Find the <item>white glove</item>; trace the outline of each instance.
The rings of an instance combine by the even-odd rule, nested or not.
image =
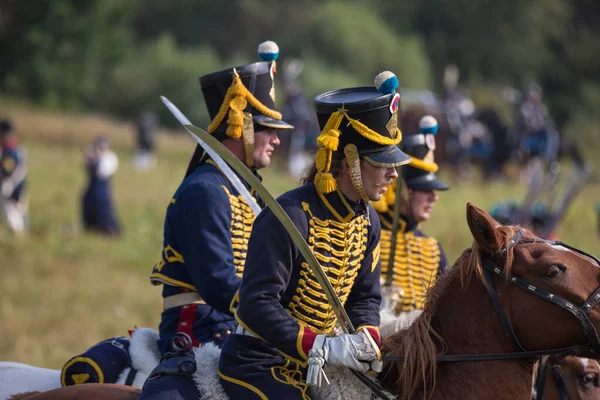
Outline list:
[[[345,366],[365,373],[371,369],[380,372],[382,368],[382,364],[380,360],[380,353],[375,342],[366,335],[368,334],[362,331],[354,334],[345,334],[335,337],[331,337],[324,335],[317,335],[312,348],[309,352],[309,367],[307,375],[307,384],[321,386],[321,381],[323,377],[328,383],[328,381],[322,369],[325,363],[338,366]]]

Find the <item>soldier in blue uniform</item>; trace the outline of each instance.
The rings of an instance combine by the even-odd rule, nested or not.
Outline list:
[[[111,178],[116,173],[118,166],[118,159],[115,153],[110,150],[108,139],[103,136],[98,136],[91,145],[86,155],[86,160],[85,167],[89,178],[88,185],[82,199],[82,211],[84,228],[89,231],[97,232],[112,236],[120,236],[120,227],[115,214],[111,186]]]
[[[420,132],[403,137],[402,150],[412,157],[412,161],[402,171],[402,178],[394,181],[380,201],[373,203],[373,207],[377,210],[382,225],[381,245],[382,280],[384,291],[384,308],[397,314],[423,309],[427,289],[432,286],[438,276],[447,269],[447,260],[441,245],[435,238],[429,237],[418,228],[419,223],[429,220],[433,205],[439,199],[435,192],[447,190],[448,186],[437,178],[435,174],[439,167],[434,160],[435,141],[438,125],[436,120],[430,116],[425,116],[419,121]],[[392,227],[395,212],[400,212],[400,217],[393,258],[393,269],[389,271],[392,248]],[[400,203],[400,210],[394,210],[396,187],[397,183],[403,185],[401,193],[403,197]]]
[[[3,211],[8,222],[8,225],[15,235],[22,235],[28,227],[28,201],[26,193],[26,184],[27,168],[24,151],[19,145],[17,137],[15,136],[12,124],[9,120],[0,120],[0,207]]]
[[[278,201],[312,249],[357,330],[354,334],[333,335],[336,319],[320,285],[288,233],[270,210],[266,209],[257,217],[251,235],[244,273],[239,292],[236,318],[239,323],[235,334],[229,337],[222,349],[219,366],[220,381],[231,399],[308,399],[306,376],[309,351],[322,352],[325,363],[367,371],[377,358],[377,351],[380,300],[379,221],[368,201],[380,199],[388,184],[397,176],[396,167],[411,160],[397,146],[402,136],[397,126],[399,95],[394,92],[399,82],[393,74],[387,71],[377,76],[376,87],[363,87],[335,90],[316,96],[314,103],[322,131],[318,139],[319,149],[313,171],[306,179],[304,185],[281,196]]]
[[[154,285],[163,285],[164,306],[159,327],[159,347],[162,354],[172,353],[171,341],[178,334],[185,334],[193,346],[213,342],[220,346],[236,325],[229,306],[239,285],[244,265],[249,238],[254,216],[249,206],[211,158],[198,145],[189,164],[183,181],[169,202],[165,219],[163,246],[160,258],[153,268],[150,280]],[[279,143],[278,130],[291,130],[292,126],[281,120],[281,115],[275,108],[273,93],[275,59],[278,53],[277,45],[271,41],[259,45],[259,54],[264,61],[216,72],[200,77],[200,85],[212,121],[207,129],[249,167],[256,171],[270,164],[272,152]],[[165,359],[152,373],[143,389],[142,397],[146,399],[181,398],[194,398],[195,386],[191,376],[194,360],[183,356]],[[78,365],[83,370],[85,365],[74,364],[67,373],[72,373]]]
[[[211,159],[198,146],[189,166],[184,180],[171,199],[166,215],[162,256],[154,267],[150,279],[154,285],[163,285],[164,308],[159,329],[159,347],[163,353],[171,351],[170,344],[175,333],[186,333],[193,347],[212,341],[220,347],[237,325],[230,310],[231,303],[239,286],[248,249],[248,241],[255,216],[247,203]],[[278,131],[294,129],[282,119],[274,104],[274,81],[275,63],[279,50],[275,42],[264,42],[259,47],[259,55],[264,61],[212,73],[201,77],[200,82],[209,113],[212,120],[207,130],[216,137],[250,168],[255,171],[270,164],[272,152],[279,144]],[[185,366],[186,357],[175,357],[160,364],[150,376],[142,392],[143,399],[192,398],[195,386]],[[240,178],[252,194],[248,184]]]

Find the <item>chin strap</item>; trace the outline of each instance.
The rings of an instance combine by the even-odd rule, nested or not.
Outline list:
[[[369,204],[369,200],[368,196],[365,191],[363,185],[360,164],[360,158],[357,147],[353,144],[349,144],[344,147],[344,152],[345,156],[350,172],[350,177],[354,188],[359,195],[362,200],[368,205]],[[366,216],[369,226],[370,224],[369,206],[367,207],[367,211]]]
[[[254,141],[255,143],[253,120],[252,114],[248,112],[244,112],[243,116],[243,120],[242,135],[244,144],[246,165],[250,168],[252,168],[254,164],[254,153],[253,155],[254,147]]]

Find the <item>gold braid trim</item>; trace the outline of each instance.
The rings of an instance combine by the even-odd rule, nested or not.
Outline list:
[[[429,163],[425,161],[411,156],[412,160],[408,165],[419,169],[433,173],[435,173],[438,171],[439,167],[437,163]]]
[[[344,114],[354,129],[364,137],[368,139],[373,142],[377,143],[381,145],[397,145],[402,139],[402,134],[400,130],[396,128],[396,138],[390,138],[379,134],[360,122],[359,120],[350,118],[345,112]]]
[[[363,124],[357,119],[353,119],[348,116],[347,111],[343,108],[333,113],[332,113],[316,141],[320,147],[315,160],[317,171],[314,182],[318,192],[323,193],[330,193],[337,189],[337,184],[330,172],[332,153],[338,150],[340,132],[339,127],[344,118],[348,120],[354,130],[364,137],[373,142],[382,145],[397,145],[402,140],[402,134],[400,130],[396,128],[396,138],[391,138],[381,135],[367,126]]]
[[[243,84],[236,70],[234,68],[234,77],[232,83],[228,89],[225,97],[217,114],[208,126],[207,131],[211,134],[217,129],[229,112],[227,135],[233,138],[238,138],[242,135],[243,117],[242,111],[246,108],[248,103],[259,112],[271,118],[278,120],[282,119],[281,113],[267,107],[258,100]]]

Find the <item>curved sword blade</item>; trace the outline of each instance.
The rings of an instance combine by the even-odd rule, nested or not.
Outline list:
[[[244,199],[255,215],[255,216],[260,213],[261,209],[254,198],[238,177],[232,170],[230,166],[209,146],[203,141],[193,134],[185,125],[193,125],[186,116],[171,102],[165,96],[160,96],[161,100],[169,110],[187,131],[194,137],[197,142],[206,152],[217,165],[238,192]]]
[[[295,245],[298,246],[300,252],[305,259],[321,286],[341,326],[345,332],[353,333],[355,330],[340,300],[311,249],[304,238],[295,225],[279,204],[252,172],[232,153],[220,142],[211,135],[202,129],[192,125],[186,125],[186,129],[199,143],[203,141],[213,150],[217,153],[238,173],[245,179],[256,192],[286,229]]]

